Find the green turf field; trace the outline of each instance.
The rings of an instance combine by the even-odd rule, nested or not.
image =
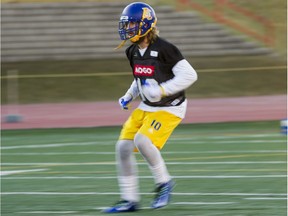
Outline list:
[[[163,150],[163,155],[177,184],[173,194],[172,204],[161,210],[152,210],[148,208],[152,198],[154,187],[150,172],[142,158],[138,154],[139,170],[142,199],[141,204],[142,210],[132,215],[187,216],[208,216],[212,215],[227,216],[285,216],[287,199],[286,192],[286,141],[287,136],[280,133],[279,121],[265,122],[230,123],[181,125],[177,128]],[[118,200],[119,196],[116,176],[114,146],[121,127],[104,127],[102,128],[19,130],[2,131],[2,181],[2,205],[1,212],[3,216],[64,215],[80,216],[104,215],[100,212],[103,207],[108,206]],[[120,214],[124,216],[133,214]]]

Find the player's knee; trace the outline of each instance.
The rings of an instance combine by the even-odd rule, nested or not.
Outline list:
[[[141,152],[141,150],[151,143],[150,139],[144,135],[140,133],[137,133],[134,138],[134,142],[136,147],[137,147],[140,152]]]
[[[125,159],[126,158],[130,155],[132,154],[134,148],[134,144],[132,140],[119,140],[116,145],[116,152],[117,152],[121,159]]]

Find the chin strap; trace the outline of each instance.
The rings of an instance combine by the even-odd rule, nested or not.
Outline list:
[[[113,49],[115,50],[119,49],[125,45],[126,41],[127,40],[123,40],[116,48]]]
[[[147,35],[152,29],[151,27],[145,34],[140,36],[141,35],[136,35],[133,37],[129,39],[132,43],[137,43],[135,42],[139,41],[139,39]],[[125,44],[127,40],[123,40],[116,48],[113,49],[116,50],[122,48]]]

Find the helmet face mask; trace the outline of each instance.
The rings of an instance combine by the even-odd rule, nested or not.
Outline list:
[[[121,41],[122,40],[129,40],[132,42],[136,42],[142,37],[143,37],[149,33],[156,24],[157,20],[155,13],[152,7],[146,3],[136,2],[137,3],[132,3],[130,4],[124,9],[120,18],[118,31],[120,36]]]
[[[132,38],[137,35],[138,35],[139,31],[140,22],[126,21],[119,21],[119,33],[121,40],[127,40]]]

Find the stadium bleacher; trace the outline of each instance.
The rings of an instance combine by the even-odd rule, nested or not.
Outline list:
[[[106,58],[123,58],[123,50],[113,50],[120,42],[118,34],[118,20],[121,13],[127,2],[111,2],[69,2],[63,3],[57,2],[35,3],[2,3],[2,45],[2,61],[5,62],[52,59],[59,60]],[[235,35],[221,25],[204,21],[197,13],[192,11],[180,12],[169,6],[155,6],[155,10],[158,17],[158,26],[161,36],[177,45],[185,56],[208,56],[231,55],[265,55],[272,52],[269,48],[262,47],[258,44],[250,41],[244,36]]]

